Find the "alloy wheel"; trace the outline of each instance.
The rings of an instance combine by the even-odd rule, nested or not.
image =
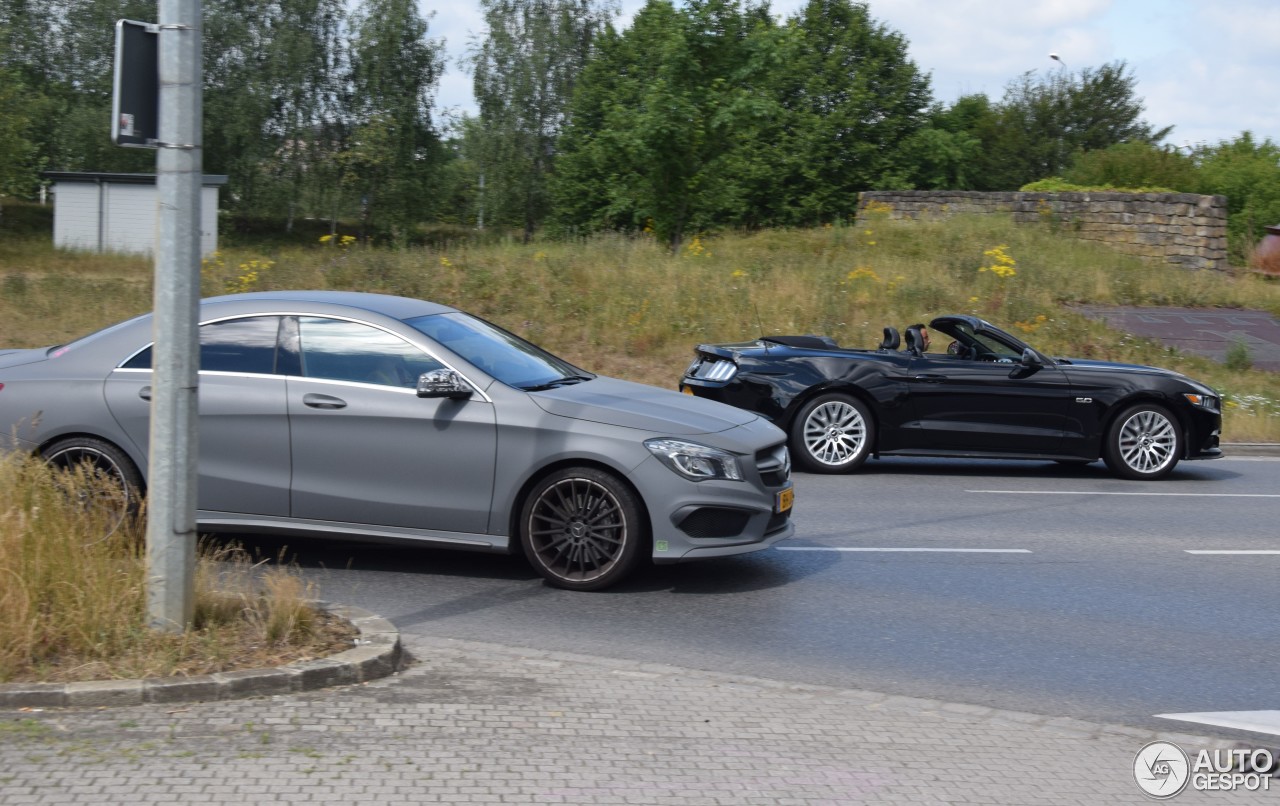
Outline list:
[[[534,560],[552,581],[577,586],[592,583],[606,576],[630,555],[628,543],[630,536],[627,514],[617,495],[606,485],[597,480],[580,476],[573,476],[556,481],[545,488],[533,502],[528,514],[526,526],[527,544]]]
[[[833,400],[821,404],[811,411],[805,421],[803,439],[807,451],[816,461],[829,466],[838,466],[851,462],[863,451],[867,437],[866,423],[861,413],[851,404],[842,400]]]
[[[1137,412],[1123,422],[1118,437],[1118,450],[1123,463],[1136,472],[1143,474],[1157,473],[1177,458],[1178,435],[1174,424],[1160,412],[1145,408]]]

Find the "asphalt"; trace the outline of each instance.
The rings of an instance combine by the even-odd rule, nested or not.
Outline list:
[[[1170,347],[1225,363],[1228,351],[1234,345],[1242,345],[1246,350],[1250,365],[1261,370],[1280,371],[1280,321],[1266,311],[1252,310],[1158,307],[1080,306],[1078,310],[1092,318],[1104,321],[1113,328],[1138,336],[1155,339]]]
[[[1147,803],[1132,772],[1137,753],[1151,741],[1172,741],[1193,759],[1202,748],[1220,752],[1250,745],[1173,731],[1165,733],[938,701],[713,673],[685,668],[427,637],[402,637],[382,618],[353,608],[337,609],[362,627],[363,652],[333,659],[347,683],[312,688],[298,670],[269,670],[214,689],[164,689],[165,701],[127,696],[54,705],[0,705],[0,804],[250,804],[305,803],[380,804],[866,804],[921,803],[1060,804]],[[1179,803],[1275,803],[1280,791],[1183,792]]]
[[[402,634],[386,619],[354,607],[325,605],[360,630],[353,649],[319,661],[189,679],[0,686],[0,804],[388,804],[865,804],[924,803],[1051,804],[1150,803],[1135,779],[1135,758],[1150,741],[1173,742],[1194,760],[1201,749],[1215,752],[1276,746],[1176,731],[1163,732],[934,700],[731,675],[665,665]],[[1280,803],[1280,781],[1273,791],[1182,791],[1177,803]],[[1225,445],[1232,455],[1280,455],[1280,445]]]

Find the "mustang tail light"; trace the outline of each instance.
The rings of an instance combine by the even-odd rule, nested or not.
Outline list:
[[[716,358],[712,356],[702,355],[690,366],[686,374],[689,377],[716,382],[727,382],[735,376],[738,368],[732,360]]]

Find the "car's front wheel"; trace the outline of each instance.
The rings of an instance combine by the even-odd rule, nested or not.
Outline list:
[[[1112,472],[1123,478],[1138,480],[1155,480],[1167,476],[1174,468],[1182,456],[1182,432],[1175,417],[1163,406],[1149,403],[1140,403],[1125,410],[1117,417],[1108,430],[1104,447],[1104,460]]]
[[[812,472],[833,474],[852,471],[863,464],[870,455],[874,438],[874,422],[867,406],[858,399],[844,394],[834,393],[822,395],[809,402],[802,408],[791,429],[791,445],[793,454],[802,468]]]
[[[551,584],[566,589],[585,591],[607,588],[631,573],[640,561],[642,547],[647,543],[648,529],[639,500],[632,490],[611,474],[594,468],[576,467],[555,471],[535,485],[523,505],[520,523],[520,537],[524,552],[535,569]]]

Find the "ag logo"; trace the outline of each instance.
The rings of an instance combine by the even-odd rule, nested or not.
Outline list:
[[[1175,744],[1164,741],[1155,741],[1144,746],[1135,757],[1133,769],[1135,780],[1144,793],[1155,799],[1161,800],[1171,798],[1182,792],[1190,779],[1190,762],[1185,752]]]

